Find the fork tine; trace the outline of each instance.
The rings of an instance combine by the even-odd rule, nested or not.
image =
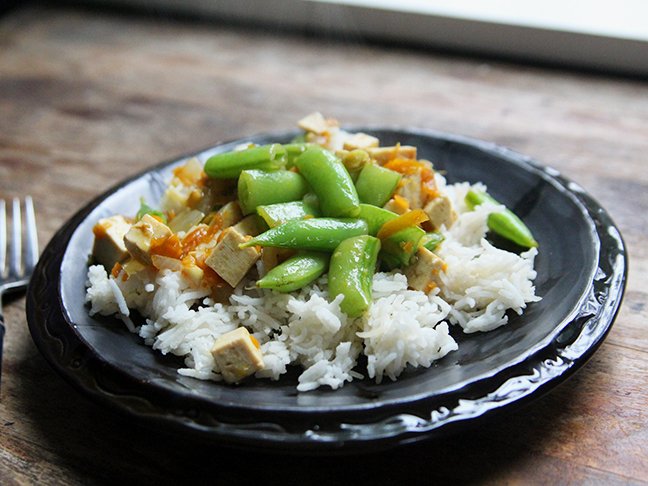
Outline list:
[[[12,207],[12,230],[11,245],[9,249],[9,275],[12,277],[17,277],[21,275],[20,264],[21,266],[21,248],[22,244],[21,229],[21,217],[20,200],[14,197]]]
[[[4,276],[6,261],[6,204],[4,199],[0,199],[0,277]]]
[[[24,201],[25,209],[26,240],[25,243],[25,273],[30,273],[35,266],[39,255],[39,251],[37,229],[33,204],[32,196],[26,196]]]

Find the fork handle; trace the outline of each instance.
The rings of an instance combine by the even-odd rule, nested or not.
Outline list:
[[[2,360],[2,356],[3,342],[5,331],[4,320],[3,315],[0,308],[0,384],[1,382],[1,378]],[[0,304],[1,302],[1,296],[0,294]]]

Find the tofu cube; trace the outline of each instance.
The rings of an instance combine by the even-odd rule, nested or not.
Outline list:
[[[242,212],[238,203],[236,202],[229,202],[218,210],[216,215],[217,221],[221,228],[224,229],[234,225],[242,220],[243,216]]]
[[[264,224],[260,217],[256,214],[251,214],[243,219],[233,226],[233,229],[240,233],[241,235],[245,235],[256,236],[263,231],[262,225]]]
[[[205,262],[211,268],[230,285],[234,287],[240,282],[260,257],[260,252],[256,247],[239,248],[239,245],[246,242],[246,238],[233,228],[228,228],[222,234],[222,239],[216,246]]]
[[[348,137],[344,142],[343,147],[345,150],[349,150],[374,148],[379,146],[379,139],[373,136],[364,133],[358,132]]]
[[[431,200],[423,209],[429,218],[429,222],[434,230],[438,229],[444,224],[448,229],[456,221],[457,217],[456,211],[454,209],[451,200],[446,196],[440,196]]]
[[[307,132],[314,133],[318,135],[322,135],[330,131],[330,129],[337,126],[337,122],[335,120],[327,119],[319,112],[314,112],[299,120],[297,124],[299,128]]]
[[[417,150],[415,146],[399,145],[394,146],[386,147],[376,147],[367,149],[369,154],[379,165],[383,165],[388,162],[395,159],[406,159],[417,160]]]
[[[167,238],[173,234],[169,227],[147,213],[136,223],[132,225],[124,237],[124,243],[126,248],[133,258],[145,264],[151,264],[150,251],[155,241],[159,241]]]
[[[408,201],[410,209],[418,209],[422,208],[423,200],[421,185],[422,180],[420,171],[412,174],[403,176],[396,193]]]
[[[264,367],[263,356],[254,339],[244,327],[240,327],[235,330],[224,334],[216,340],[211,350],[217,369],[221,374],[227,383],[237,383]]]
[[[92,230],[95,236],[92,254],[95,261],[102,264],[109,272],[117,262],[121,262],[128,257],[127,249],[124,243],[124,237],[132,225],[121,215],[117,215],[99,220]]]
[[[417,252],[415,261],[405,268],[405,273],[410,288],[428,293],[433,289],[441,285],[440,273],[444,272],[447,267],[446,263],[440,258],[432,252],[424,247],[420,247]]]

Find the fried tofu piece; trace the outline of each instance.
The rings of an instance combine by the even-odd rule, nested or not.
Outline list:
[[[451,201],[448,196],[443,195],[432,199],[423,209],[429,218],[429,222],[433,230],[438,230],[443,224],[447,228],[451,227],[458,217]]]
[[[358,149],[364,149],[375,148],[379,146],[379,139],[373,136],[363,133],[359,132],[349,136],[344,142],[343,146],[344,150],[352,151]]]
[[[395,159],[406,159],[417,160],[417,150],[415,146],[399,145],[394,145],[396,146],[368,148],[367,150],[369,154],[379,165],[383,165],[388,162]]]
[[[221,374],[227,383],[237,383],[264,367],[263,357],[256,341],[244,327],[240,327],[235,330],[224,334],[217,339],[212,347],[211,352],[218,370]]]
[[[156,241],[161,241],[167,238],[173,234],[169,227],[149,214],[145,214],[138,222],[132,225],[124,237],[124,243],[126,248],[132,257],[144,264],[152,264],[151,259],[150,252]]]
[[[222,229],[224,229],[234,225],[243,219],[243,215],[240,207],[238,203],[234,201],[231,201],[226,204],[217,211],[216,216],[218,223]]]
[[[222,239],[216,246],[205,262],[205,263],[230,285],[234,287],[240,282],[260,257],[260,252],[256,247],[239,248],[239,245],[246,242],[247,238],[231,227],[222,232]]]
[[[338,126],[337,120],[327,119],[319,112],[314,112],[299,120],[297,124],[302,130],[319,135],[323,135],[329,132],[333,128]]]
[[[232,227],[242,235],[258,236],[263,230],[263,223],[260,217],[256,214],[252,214],[242,219]]]
[[[400,182],[396,193],[408,201],[410,209],[421,209],[423,204],[422,180],[420,172],[421,171],[411,174],[403,176]]]
[[[446,262],[425,247],[420,247],[417,252],[416,258],[404,271],[410,288],[428,293],[433,289],[441,285],[440,273],[444,272],[447,267]]]
[[[92,253],[94,260],[102,265],[110,271],[116,263],[124,261],[128,256],[128,252],[124,242],[124,237],[132,225],[122,215],[116,215],[108,218],[100,219],[93,228],[93,232],[95,236]]]

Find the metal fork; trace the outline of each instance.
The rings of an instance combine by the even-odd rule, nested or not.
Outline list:
[[[0,365],[2,357],[2,344],[5,330],[2,312],[2,297],[5,292],[15,292],[25,289],[30,279],[38,259],[39,251],[35,218],[32,198],[27,195],[24,199],[24,241],[23,237],[23,227],[21,213],[21,201],[17,198],[13,199],[11,207],[11,233],[9,239],[7,232],[7,206],[4,200],[0,199]],[[9,257],[7,262],[7,253]]]

